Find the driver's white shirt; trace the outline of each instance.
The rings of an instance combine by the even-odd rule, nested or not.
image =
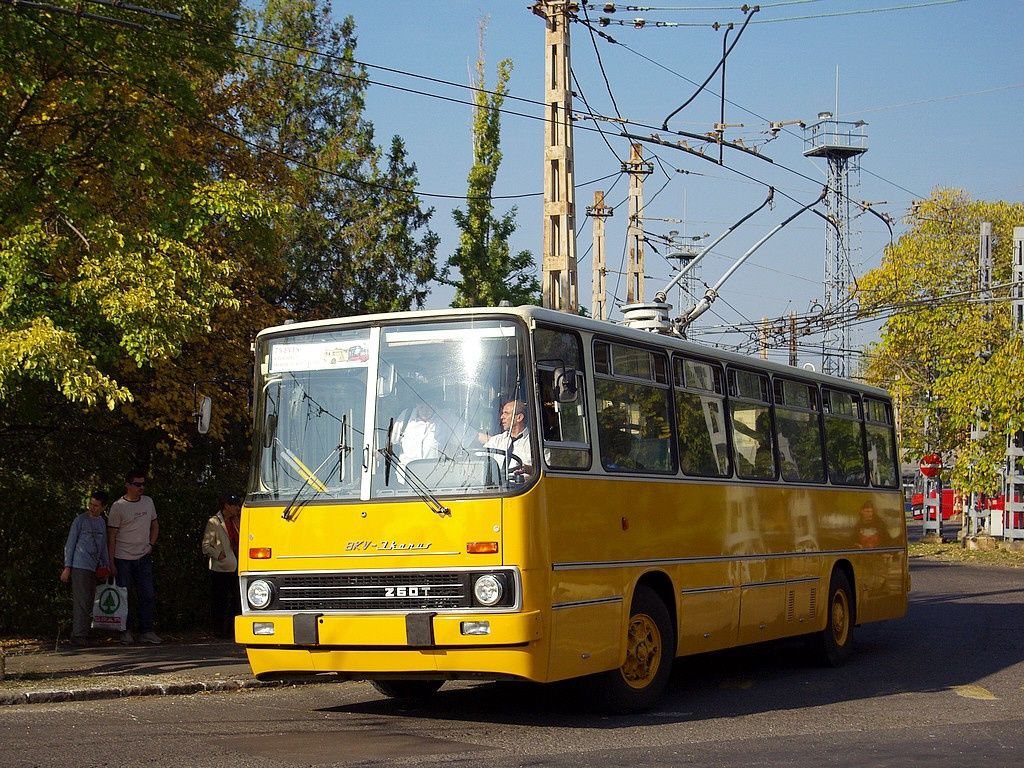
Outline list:
[[[511,453],[522,461],[522,465],[533,466],[529,428],[527,428],[513,439],[507,431],[499,433],[489,438],[484,444],[484,448],[491,448],[500,450],[508,454],[511,446]],[[510,469],[516,469],[519,465],[513,458],[510,462]]]

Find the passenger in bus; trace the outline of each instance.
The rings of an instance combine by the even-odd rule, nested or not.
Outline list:
[[[451,458],[466,445],[467,431],[465,427],[460,427],[460,420],[452,414],[435,408],[427,399],[409,409],[393,426],[393,438],[397,454],[404,463],[421,459]]]
[[[499,453],[502,464],[510,474],[521,475],[530,475],[533,470],[532,454],[525,402],[514,400],[505,403],[502,407],[499,416],[502,432],[492,436],[482,432],[478,436],[484,447]]]

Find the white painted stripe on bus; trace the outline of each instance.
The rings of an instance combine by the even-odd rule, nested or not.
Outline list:
[[[732,585],[725,585],[723,586],[681,589],[680,594],[683,595],[709,593],[728,591],[732,591],[735,587]]]
[[[623,603],[622,595],[617,597],[601,598],[592,600],[578,601],[563,603],[553,604],[551,609],[558,610],[569,608],[582,607],[586,606],[616,603]]]
[[[853,556],[853,555],[897,553],[906,551],[901,547],[891,547],[889,548],[855,549],[847,550],[755,554],[745,555],[732,555],[634,560],[606,561],[589,561],[561,563],[553,563],[552,571],[570,570],[618,568],[675,565],[726,562],[736,562],[779,559],[784,558]]]

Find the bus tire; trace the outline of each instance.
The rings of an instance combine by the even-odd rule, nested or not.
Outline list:
[[[831,575],[827,605],[826,624],[824,630],[812,636],[813,647],[822,664],[833,667],[841,666],[848,660],[852,652],[852,638],[854,623],[854,609],[853,594],[848,578],[843,570],[836,568]]]
[[[618,714],[638,713],[650,709],[663,694],[668,684],[675,652],[675,634],[670,615],[664,603],[651,588],[641,585],[635,590],[626,631],[626,657],[622,666],[598,676],[598,698],[603,710]]]
[[[430,697],[440,689],[444,681],[438,680],[371,680],[373,687],[380,693],[389,698],[402,699],[421,699]]]

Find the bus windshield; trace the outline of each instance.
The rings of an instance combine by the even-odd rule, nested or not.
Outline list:
[[[340,327],[262,338],[257,348],[258,373],[253,465],[250,486],[251,499],[360,499],[488,494],[519,490],[534,477],[532,415],[527,404],[524,331],[513,321],[477,319],[375,327]]]

